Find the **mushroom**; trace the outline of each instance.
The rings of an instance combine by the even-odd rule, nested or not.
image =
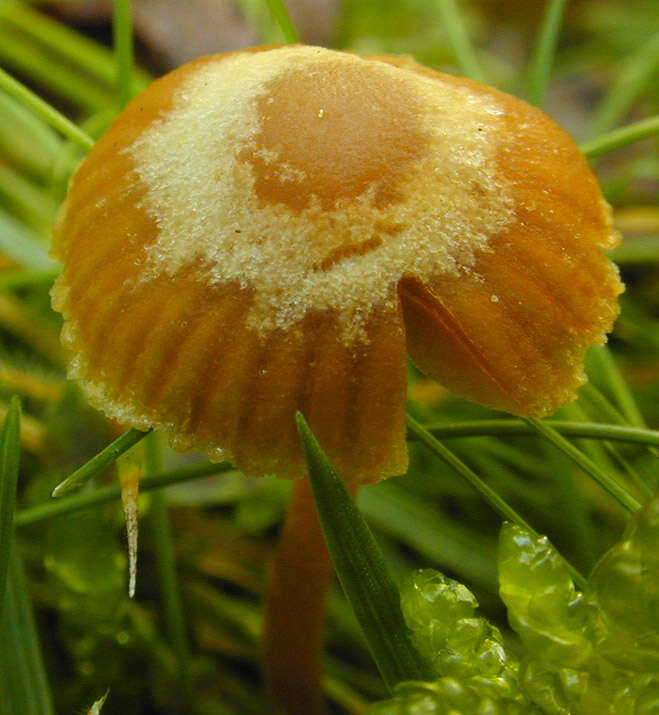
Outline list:
[[[53,291],[53,304],[65,317],[62,339],[74,354],[69,374],[83,380],[91,402],[112,417],[142,430],[152,426],[168,431],[175,449],[196,449],[231,461],[246,474],[302,477],[306,470],[293,416],[301,411],[343,477],[351,486],[406,472],[405,412],[407,354],[426,373],[459,395],[513,414],[543,416],[571,400],[584,379],[583,358],[588,346],[602,343],[618,312],[619,277],[603,251],[616,243],[608,206],[588,165],[569,136],[541,111],[484,84],[435,72],[405,58],[365,57],[312,46],[260,47],[197,59],[156,81],[118,117],[74,175],[56,230],[55,254],[64,264]]]

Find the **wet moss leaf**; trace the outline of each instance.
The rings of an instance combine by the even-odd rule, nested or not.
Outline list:
[[[577,592],[564,562],[546,537],[536,537],[520,527],[507,523],[501,529],[499,552],[499,567],[500,595],[508,609],[508,620],[529,650],[544,662],[551,666],[579,667],[591,657],[592,647],[586,632],[586,606],[582,594]]]
[[[476,615],[478,604],[473,594],[463,585],[434,570],[424,569],[412,573],[401,586],[401,603],[406,622],[413,632],[412,639],[415,645],[433,665],[439,678],[431,683],[404,683],[397,686],[394,699],[372,705],[368,715],[411,715],[422,712],[437,715],[468,715],[474,713],[492,713],[497,715],[540,714],[538,710],[520,689],[518,681],[519,661],[507,654],[500,631],[485,619]]]
[[[564,561],[545,536],[539,537],[518,526],[506,523],[501,530],[499,558],[500,594],[507,607],[510,624],[520,637],[526,651],[517,659],[506,648],[499,631],[485,619],[476,616],[477,601],[465,586],[430,569],[414,572],[401,589],[402,610],[417,648],[433,665],[440,677],[432,682],[408,682],[397,685],[394,698],[371,705],[368,715],[415,715],[421,712],[436,715],[467,715],[473,713],[567,715],[633,715],[656,712],[659,705],[659,497],[650,501],[632,518],[623,538],[604,555],[594,570],[583,593],[576,589]]]
[[[615,663],[620,668],[654,674],[659,689],[659,496],[648,502],[630,523],[622,540],[608,551],[596,566],[590,578],[586,595],[590,603],[597,606],[598,617],[597,622],[598,630],[606,634],[598,644],[598,648],[606,659]]]
[[[654,498],[634,515],[623,538],[606,553],[595,568],[583,593],[576,590],[556,552],[545,538],[534,538],[512,525],[506,525],[501,533],[499,566],[501,595],[508,608],[509,620],[528,650],[520,672],[522,686],[532,700],[549,713],[599,713],[614,715],[651,712],[659,707],[659,626],[656,613],[659,602],[659,570],[656,556],[659,546],[659,498]]]

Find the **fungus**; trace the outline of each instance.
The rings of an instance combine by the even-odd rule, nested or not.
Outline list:
[[[156,81],[121,114],[78,169],[57,225],[55,253],[64,266],[53,292],[53,303],[64,315],[63,341],[74,353],[69,374],[84,381],[91,402],[115,419],[138,428],[156,427],[168,431],[175,449],[195,449],[231,461],[248,475],[304,476],[305,466],[293,416],[301,411],[346,482],[355,485],[406,472],[405,418],[407,353],[421,370],[461,396],[513,414],[543,416],[571,400],[584,379],[583,358],[588,346],[602,343],[617,314],[618,274],[603,252],[617,241],[596,180],[572,140],[542,112],[513,97],[476,82],[434,72],[406,59],[360,56],[313,47],[256,48],[198,59]]]

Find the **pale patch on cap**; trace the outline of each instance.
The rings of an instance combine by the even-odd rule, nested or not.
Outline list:
[[[160,227],[157,241],[148,247],[142,280],[201,264],[209,285],[236,281],[255,290],[249,323],[262,334],[296,325],[310,309],[336,312],[346,344],[364,339],[364,325],[372,308],[391,301],[392,289],[404,275],[424,281],[430,277],[469,271],[476,253],[488,250],[488,239],[515,221],[511,186],[496,170],[495,159],[503,109],[494,98],[403,67],[319,48],[293,46],[254,53],[239,53],[212,61],[190,74],[176,92],[169,113],[160,121],[153,123],[128,150],[147,189],[143,205]]]

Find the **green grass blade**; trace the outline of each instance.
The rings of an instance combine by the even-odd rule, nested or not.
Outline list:
[[[589,413],[602,421],[606,420],[616,425],[628,425],[628,421],[625,417],[593,383],[590,379],[579,390],[579,401],[585,404]]]
[[[615,448],[609,441],[580,441],[579,446],[583,453],[590,457],[601,469],[616,473],[615,458],[612,459],[611,450]],[[563,413],[567,419],[572,419],[578,423],[583,423],[590,419],[579,400],[571,402],[563,408]],[[607,444],[611,449],[607,449]]]
[[[502,518],[509,520],[527,530],[535,533],[531,526],[462,461],[408,413],[407,418],[408,430],[419,440],[469,483]]]
[[[14,396],[11,400],[0,438],[0,613],[2,613],[11,550],[14,525],[14,515],[20,456],[20,400]]]
[[[652,87],[652,82],[659,69],[659,32],[639,47],[637,51],[622,64],[617,77],[611,85],[598,106],[588,126],[588,137],[597,136],[614,128],[623,118],[640,94]]]
[[[0,326],[14,337],[19,339],[27,346],[56,365],[61,366],[65,365],[65,355],[54,324],[40,319],[39,311],[34,305],[11,293],[0,293]]]
[[[116,86],[116,65],[112,52],[103,45],[70,28],[64,23],[52,18],[24,2],[6,1],[0,4],[0,21],[8,25],[13,34],[22,33],[33,42],[55,56],[58,64],[68,65],[80,74],[90,77],[96,83],[111,89]],[[147,73],[139,70],[133,73],[134,93],[145,89],[151,79]]]
[[[50,236],[57,207],[56,201],[45,191],[43,187],[24,174],[18,167],[14,167],[4,164],[0,164],[0,195],[6,208],[30,230],[34,231],[40,236]]]
[[[43,662],[30,602],[18,554],[14,547],[11,554],[5,603],[0,619],[0,631],[3,635],[0,639],[0,714],[5,715],[54,715],[52,698]]]
[[[95,141],[57,110],[6,72],[0,67],[0,87],[35,113],[51,126],[80,147],[86,151],[90,150]]]
[[[3,91],[0,91],[0,144],[3,148],[4,157],[13,165],[20,166],[29,176],[36,176],[47,182],[52,178],[52,165],[61,151],[62,140],[52,129],[20,103]]]
[[[178,661],[178,669],[186,700],[186,712],[196,713],[199,709],[195,701],[195,693],[190,675],[190,661],[186,622],[180,592],[173,541],[166,494],[163,490],[155,490],[151,498],[150,523],[164,613],[164,618],[170,641]],[[145,441],[144,460],[144,478],[159,473],[162,468],[162,452],[158,433],[151,433]]]
[[[437,0],[437,4],[442,20],[443,28],[451,45],[462,74],[475,80],[484,81],[484,75],[461,15],[456,4],[455,0]]]
[[[630,425],[640,428],[644,428],[646,424],[642,414],[610,351],[605,345],[591,350],[589,356],[592,364],[599,372],[610,392],[610,396],[616,401],[618,408]]]
[[[468,524],[463,524],[449,518],[425,500],[398,485],[395,480],[387,480],[366,489],[362,489],[356,502],[370,524],[376,526],[384,533],[409,546],[435,565],[443,569],[447,569],[468,581],[495,592],[497,588],[495,553],[486,541],[473,531]]]
[[[114,462],[119,457],[144,438],[149,432],[140,431],[135,429],[130,429],[114,441],[99,453],[57,485],[52,493],[52,497],[59,497],[82,486],[98,473]]]
[[[278,25],[280,29],[284,39],[287,44],[295,44],[300,42],[300,37],[293,23],[287,8],[282,0],[266,0],[271,13]]]
[[[579,402],[582,406],[584,413],[596,419],[607,419],[619,425],[627,425],[624,417],[592,383],[588,382],[580,389]],[[632,461],[628,460],[616,446],[608,440],[604,442],[605,447],[617,462],[628,474],[643,497],[650,498],[653,492],[652,484],[635,467]],[[656,457],[659,453],[656,446],[648,447]]]
[[[65,63],[60,62],[58,56],[42,46],[21,35],[0,22],[0,62],[18,75],[24,77],[33,84],[67,102],[82,111],[91,113],[100,111],[114,99],[114,89],[100,85],[79,70]]]
[[[54,268],[49,270],[13,270],[0,273],[0,291],[28,286],[49,284],[53,282],[59,273],[59,269]]]
[[[604,442],[605,447],[611,456],[624,471],[628,476],[631,482],[636,488],[644,501],[651,499],[654,494],[653,484],[650,484],[648,478],[641,473],[634,465],[633,461],[627,458],[618,450],[607,442]]]
[[[620,245],[610,251],[608,255],[614,262],[620,265],[628,265],[654,263],[659,263],[659,235],[653,235],[636,239],[626,240]]]
[[[29,270],[40,271],[53,271],[56,264],[49,258],[46,248],[36,235],[9,214],[0,208],[0,250],[21,266]]]
[[[640,508],[641,504],[608,474],[603,471],[589,458],[580,450],[570,443],[547,423],[535,418],[525,418],[526,422],[541,435],[549,441],[596,481],[627,510],[633,513]]]
[[[132,3],[128,0],[114,0],[113,31],[114,47],[119,95],[119,104],[120,110],[131,100],[133,92],[133,38],[132,15]]]
[[[423,660],[412,644],[402,615],[398,590],[389,572],[381,552],[343,483],[319,445],[303,417],[298,413],[298,427],[305,453],[313,491],[323,530],[336,571],[345,593],[365,634],[375,661],[386,684],[391,689],[399,682],[406,680],[427,680],[433,677],[432,669]]]
[[[567,436],[628,443],[643,445],[648,447],[659,446],[659,431],[619,425],[603,424],[589,422],[579,423],[553,419],[543,421],[559,433]],[[499,437],[512,436],[524,436],[536,434],[536,430],[520,419],[491,419],[487,420],[466,420],[458,422],[437,422],[424,424],[424,428],[434,436],[443,438],[466,437],[495,436]],[[413,433],[409,437],[417,439]]]
[[[528,99],[530,103],[541,107],[544,103],[559,33],[567,0],[548,0],[545,6],[545,10],[536,42],[530,62],[529,71],[529,80]]]
[[[16,526],[24,526],[36,523],[43,520],[76,512],[98,504],[119,499],[121,495],[120,485],[114,484],[70,496],[58,501],[52,501],[17,512],[14,521]],[[143,478],[140,482],[140,493],[146,492],[173,484],[233,470],[233,466],[229,463],[215,464],[205,461]]]
[[[647,138],[659,135],[659,116],[654,116],[647,119],[639,121],[616,130],[607,133],[589,141],[584,142],[579,145],[582,152],[587,158],[591,159],[606,153]]]
[[[472,486],[495,511],[506,520],[510,521],[538,537],[539,535],[518,513],[463,462],[410,415],[408,413],[407,418],[408,430]],[[572,565],[566,562],[573,578],[581,587],[585,587],[585,579]]]
[[[600,555],[592,516],[592,507],[589,501],[583,498],[583,484],[578,471],[568,467],[553,469],[552,480],[558,487],[555,491],[558,510],[560,511],[559,519],[563,525],[562,530],[568,537],[572,546],[572,558],[585,572],[589,572]],[[608,441],[584,441],[579,441],[578,446],[604,471],[613,472],[616,476],[620,474],[615,463],[615,447]],[[567,418],[577,421],[586,421],[587,417],[579,401],[575,401],[563,407],[563,413]],[[555,458],[553,454],[549,462],[555,463]],[[545,444],[545,449],[550,446]]]

